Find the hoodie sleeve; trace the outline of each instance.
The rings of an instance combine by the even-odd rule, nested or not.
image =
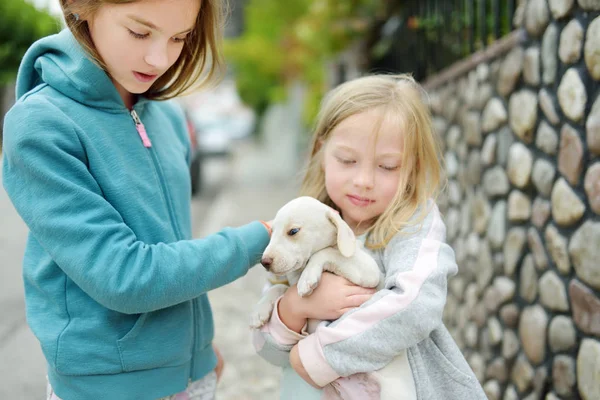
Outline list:
[[[190,300],[210,290],[224,285],[244,275],[252,264],[257,263],[269,240],[268,232],[258,221],[238,228],[227,228],[203,239],[151,244],[140,241],[118,212],[103,196],[101,189],[88,169],[86,153],[78,138],[71,121],[43,96],[31,96],[18,102],[5,117],[3,171],[3,182],[8,195],[30,230],[30,234],[71,280],[96,301],[109,309],[130,314],[149,312]]]
[[[385,287],[360,307],[346,314],[328,326],[320,325],[315,332],[299,342],[299,355],[305,368],[315,383],[324,386],[340,377],[362,372],[370,372],[380,369],[390,362],[401,350],[412,347],[428,337],[435,328],[442,324],[442,315],[446,299],[448,277],[458,272],[453,250],[445,242],[445,228],[437,207],[431,202],[431,209],[421,225],[411,234],[396,235],[385,249],[383,259],[386,272]]]

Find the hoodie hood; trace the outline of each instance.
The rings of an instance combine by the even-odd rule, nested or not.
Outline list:
[[[64,29],[60,33],[43,38],[33,44],[28,50],[24,56],[19,69],[16,88],[17,100],[40,84],[46,84],[62,94],[82,104],[99,109],[115,109],[123,110],[125,106],[115,86],[105,71],[92,61],[90,56],[77,41],[68,29]]]

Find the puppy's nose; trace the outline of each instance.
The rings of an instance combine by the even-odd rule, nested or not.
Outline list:
[[[273,261],[273,258],[271,257],[264,256],[261,260],[261,264],[263,265],[266,270],[269,270]]]

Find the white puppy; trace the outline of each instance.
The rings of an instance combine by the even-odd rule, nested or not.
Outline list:
[[[353,283],[365,287],[376,287],[383,281],[381,272],[375,260],[365,251],[361,242],[356,239],[353,232],[336,211],[312,197],[299,197],[284,205],[277,213],[273,222],[271,240],[264,253],[261,262],[266,269],[276,275],[286,275],[290,285],[297,283],[297,289],[300,296],[309,296],[319,283],[323,271],[329,271],[344,277]],[[279,284],[271,287],[259,302],[251,318],[251,327],[258,329],[269,320],[276,300],[287,290],[287,286]],[[315,325],[312,321],[309,325],[309,333]]]

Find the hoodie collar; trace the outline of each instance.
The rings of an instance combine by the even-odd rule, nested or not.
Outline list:
[[[16,94],[18,99],[40,84],[47,84],[60,93],[78,102],[90,107],[116,112],[126,110],[124,103],[112,81],[104,70],[91,60],[88,54],[77,41],[69,29],[65,29],[59,33],[43,38],[34,43],[25,54],[20,66],[17,79]],[[147,101],[140,95],[136,104],[136,109]]]

